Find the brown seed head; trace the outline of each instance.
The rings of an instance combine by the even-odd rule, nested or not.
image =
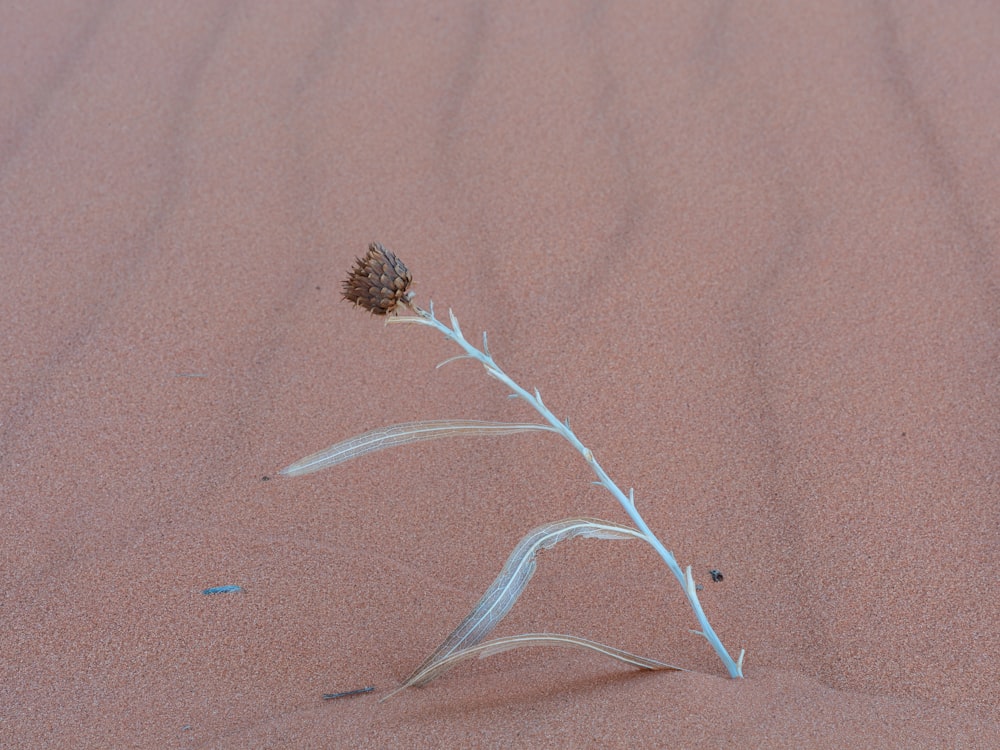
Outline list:
[[[413,280],[407,268],[392,252],[376,242],[372,242],[364,258],[358,258],[347,280],[343,282],[343,294],[344,298],[378,315],[384,315],[394,312],[399,304],[409,301],[414,294],[407,289]]]

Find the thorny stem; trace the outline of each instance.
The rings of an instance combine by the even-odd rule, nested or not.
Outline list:
[[[485,331],[483,335],[483,350],[478,349],[466,340],[453,313],[449,310],[450,327],[436,319],[432,301],[427,312],[406,299],[403,304],[414,312],[416,316],[395,316],[386,319],[391,323],[412,323],[430,326],[458,345],[466,353],[445,361],[449,362],[456,359],[471,358],[481,363],[488,374],[508,387],[514,396],[521,398],[532,407],[581,454],[598,478],[598,483],[612,494],[648,542],[664,561],[683,589],[701,628],[694,632],[706,639],[721,659],[731,678],[742,678],[743,650],[736,661],[731,657],[710,625],[699,601],[690,566],[683,571],[672,554],[657,538],[636,509],[632,490],[626,495],[611,479],[597,461],[591,450],[584,445],[570,428],[568,422],[559,420],[544,404],[537,389],[532,394],[512,380],[495,362],[489,352]]]

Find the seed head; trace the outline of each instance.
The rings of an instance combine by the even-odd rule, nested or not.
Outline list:
[[[413,279],[405,265],[392,252],[376,242],[372,242],[365,257],[357,259],[348,279],[343,282],[343,294],[344,298],[378,315],[384,315],[394,312],[399,305],[412,299],[414,292],[407,290]]]

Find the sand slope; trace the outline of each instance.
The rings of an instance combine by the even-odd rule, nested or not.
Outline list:
[[[7,747],[996,747],[1000,742],[999,486],[1000,256],[1000,11],[988,3],[616,4],[466,4],[86,3],[46,1],[0,7],[0,64],[5,116],[0,124],[0,531],[0,745]],[[418,302],[454,308],[470,337],[487,328],[496,359],[574,427],[684,565],[692,564],[710,620],[732,652],[747,649],[746,680],[731,681],[703,641],[669,573],[641,543],[574,541],[545,554],[530,589],[498,632],[556,631],[594,638],[694,670],[648,675],[569,650],[515,652],[463,667],[425,688],[377,702],[461,620],[522,534],[536,524],[578,514],[625,520],[570,448],[549,434],[411,446],[298,480],[276,477],[279,468],[328,444],[385,423],[448,417],[519,420],[532,416],[470,362],[433,368],[456,351],[432,331],[379,322],[338,300],[341,279],[372,238],[396,250],[414,273]],[[374,693],[327,703],[320,694],[370,685]],[[203,596],[204,587],[238,583],[242,593]]]

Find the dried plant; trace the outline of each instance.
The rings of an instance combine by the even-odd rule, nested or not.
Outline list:
[[[343,283],[343,295],[345,299],[367,309],[374,314],[383,315],[394,313],[399,305],[408,303],[414,295],[408,289],[412,278],[406,266],[390,251],[377,242],[372,242],[365,257],[357,259],[349,277]]]
[[[378,450],[417,441],[456,436],[501,435],[540,430],[554,432],[566,439],[583,457],[597,477],[596,483],[611,492],[635,525],[635,528],[593,519],[570,519],[540,526],[527,534],[517,545],[498,576],[466,618],[424,662],[385,699],[406,688],[425,685],[467,657],[486,656],[517,647],[544,645],[576,646],[590,649],[644,669],[680,669],[673,666],[570,635],[531,634],[481,641],[511,609],[535,571],[535,552],[576,536],[604,539],[641,539],[651,545],[680,584],[700,625],[693,633],[703,636],[717,653],[732,678],[742,677],[743,651],[736,660],[731,658],[709,623],[699,601],[690,566],[683,571],[676,560],[653,533],[637,511],[632,488],[627,495],[612,481],[590,451],[571,430],[568,420],[559,420],[544,404],[537,389],[532,394],[513,381],[493,360],[484,331],[482,350],[467,342],[453,313],[449,310],[449,326],[436,318],[432,301],[426,311],[413,303],[412,276],[404,264],[390,251],[374,241],[363,258],[357,259],[348,279],[343,283],[345,299],[376,314],[387,316],[387,323],[411,323],[434,328],[460,347],[463,352],[437,365],[470,358],[482,364],[488,374],[508,387],[511,396],[524,400],[541,415],[545,424],[487,422],[470,420],[434,420],[401,424],[377,429],[349,439],[300,460],[280,471],[285,476],[305,475]]]

